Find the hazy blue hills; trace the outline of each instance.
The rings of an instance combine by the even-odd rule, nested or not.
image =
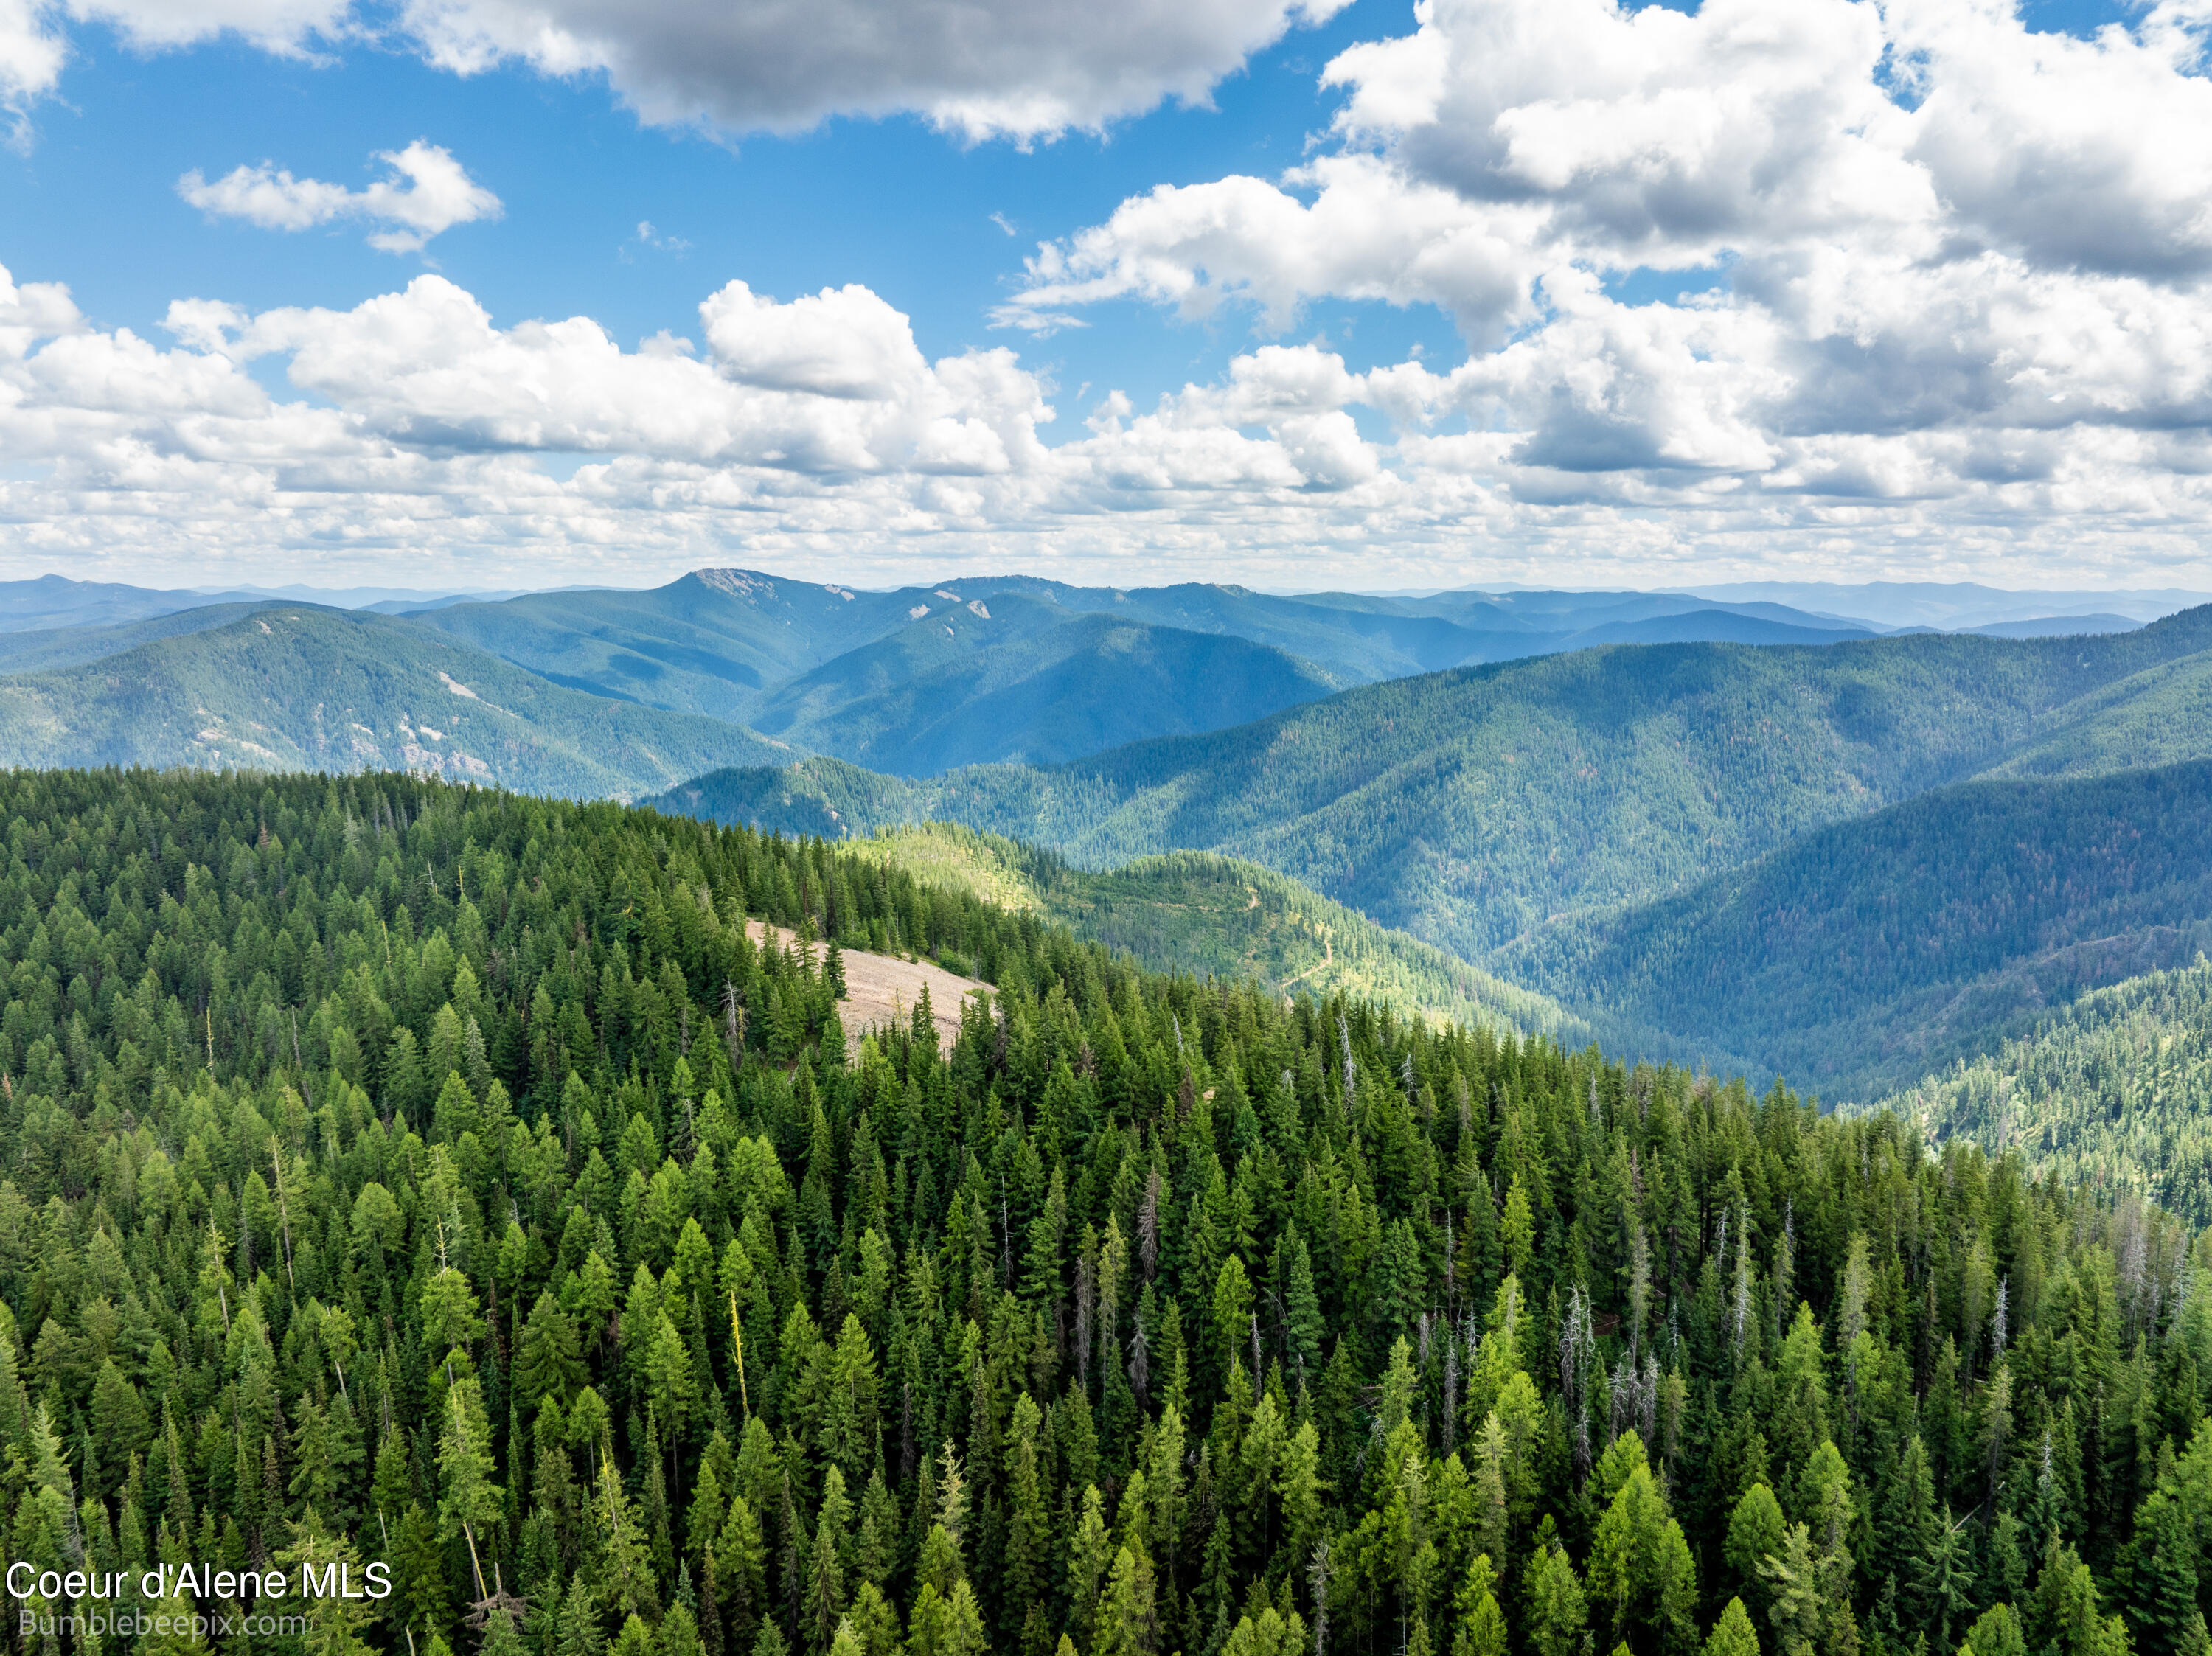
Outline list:
[[[1332,597],[1278,597],[1233,585],[1184,584],[1125,592],[1069,590],[1060,597],[1066,607],[1102,609],[1120,616],[1183,630],[1229,634],[1288,652],[1316,664],[1346,683],[1368,682],[1425,672],[1505,654],[1534,653],[1547,642],[1492,605],[1479,603],[1469,608],[1446,604],[1421,609],[1339,603]]]
[[[2212,678],[2212,658],[2185,672],[2172,665],[2212,646],[2212,608],[2122,634],[2074,640],[2013,640],[1923,634],[1802,650],[1702,644],[1595,650],[1364,686],[1226,731],[1143,742],[1058,767],[980,767],[912,783],[819,759],[774,773],[696,779],[684,791],[692,810],[726,819],[866,834],[879,824],[945,818],[1058,847],[1079,863],[1103,866],[1170,849],[1211,849],[1251,858],[1472,961],[1561,917],[1654,900],[1775,850],[1792,837],[1980,773],[2025,752],[2058,769],[2070,740],[2085,754],[2112,748],[2129,725],[2129,695],[2179,692]],[[2156,733],[2145,724],[2128,762],[2142,765],[2212,752],[2212,719]]]
[[[724,721],[633,707],[556,686],[505,661],[398,619],[296,604],[253,608],[219,626],[162,638],[77,666],[0,676],[0,766],[133,765],[285,770],[404,769],[541,793],[588,797],[649,792],[705,767],[780,760],[787,751]]]
[[[2082,615],[2056,616],[1994,622],[1960,630],[1987,636],[2021,638],[2074,636],[2134,630],[2143,623],[2131,617],[2113,614],[2093,613]]]
[[[1869,629],[1837,626],[1814,626],[1729,609],[1708,607],[1662,615],[1606,622],[1555,639],[1545,654],[1619,643],[1727,642],[1758,645],[1825,645],[1877,636]]]
[[[1060,627],[1073,617],[1048,597],[993,592],[988,604],[981,598],[915,604],[921,616],[900,618],[902,623],[782,683],[755,702],[750,721],[757,728],[781,734],[835,720],[841,710],[908,686],[933,672],[1001,646],[1024,642]]]
[[[829,664],[780,691],[755,721],[763,731],[888,773],[916,777],[995,761],[1062,761],[1158,734],[1211,731],[1332,694],[1340,684],[1323,670],[1281,651],[1231,636],[1194,633],[1099,613],[1040,626],[1009,628],[1002,642],[993,636],[1008,610],[1043,607],[1000,598],[985,620],[966,616],[957,630],[963,640],[983,638],[981,648],[957,647],[951,622],[931,619]],[[895,655],[906,676],[889,671],[883,658]],[[915,656],[943,654],[934,666],[921,665]],[[836,700],[839,689],[860,691]]]
[[[766,690],[907,622],[911,597],[784,579],[739,570],[702,570],[647,591],[592,590],[535,594],[497,603],[453,604],[410,615],[411,624],[472,644],[562,685],[665,709],[739,721]]]
[[[871,693],[886,690],[901,666],[914,678],[950,658],[898,641],[949,624],[958,636],[957,653],[983,646],[982,631],[953,613],[981,604],[983,616],[1026,635],[1089,616],[1242,640],[1310,662],[1332,686],[1372,682],[1456,666],[1559,652],[1596,643],[1717,639],[1765,644],[1832,642],[1867,631],[1771,604],[1730,605],[1674,595],[1632,593],[1440,594],[1426,598],[1367,598],[1343,593],[1280,597],[1230,585],[1189,583],[1155,588],[1081,587],[1029,576],[977,577],[873,594],[738,570],[702,570],[650,591],[573,591],[413,610],[419,624],[465,639],[556,682],[612,697],[775,728],[817,723],[818,688],[866,682]],[[1243,717],[1283,703],[1269,692],[1235,698]],[[855,743],[819,731],[823,751],[854,750]],[[1073,638],[1046,655],[1055,660],[1088,646]],[[1133,734],[1166,734],[1189,727],[1174,719]]]
[[[645,709],[696,715],[772,733],[795,750],[836,755],[888,773],[919,776],[987,761],[1065,762],[1148,738],[1201,734],[1236,726],[1350,687],[1622,644],[1723,641],[1766,646],[1846,644],[1877,630],[1844,617],[1755,598],[1740,602],[1680,593],[1458,591],[1423,595],[1267,594],[1234,585],[1190,583],[1156,587],[1085,587],[1024,575],[980,577],[876,592],[738,569],[702,569],[650,591],[576,589],[494,598],[362,591],[347,595],[424,632],[485,651],[552,684]],[[240,612],[191,594],[47,579],[17,585],[19,635],[0,629],[0,673],[52,670],[230,622]]]
[[[2020,1028],[2085,990],[2191,960],[2212,937],[2212,762],[2083,779],[1967,782],[1801,836],[1768,856],[1658,902],[1538,933],[1490,956],[1493,970],[1575,1004],[1602,1005],[1624,1019],[1759,1053],[1794,1081],[1860,1097],[1895,1086]]]
[[[1880,582],[1853,584],[1792,581],[1756,581],[1698,585],[1694,591],[1703,597],[1737,603],[1765,602],[1832,615],[1857,617],[1880,626],[1896,628],[1923,627],[1950,630],[1970,630],[1990,623],[2114,613],[2142,623],[2212,600],[2212,594],[2180,589],[2102,589],[2010,591],[1971,582]]]
[[[271,600],[255,599],[240,602],[213,604],[114,624],[58,627],[0,632],[0,674],[58,670],[106,658],[146,644],[224,626],[272,605]]]
[[[255,600],[259,595],[246,592],[212,594],[181,590],[156,590],[116,583],[80,582],[52,573],[30,579],[0,581],[0,633],[60,627],[93,628],[143,620],[220,603]]]

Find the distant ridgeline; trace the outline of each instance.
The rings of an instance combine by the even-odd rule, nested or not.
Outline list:
[[[2212,929],[2212,610],[2196,609],[2121,636],[2027,641],[1929,635],[1775,651],[1707,644],[1589,652],[1366,686],[1228,731],[1138,743],[1060,767],[978,766],[921,780],[877,774],[831,758],[703,773],[653,802],[712,820],[841,838],[939,817],[1051,846],[1077,868],[1157,879],[1150,857],[1202,850],[1265,867],[1464,961],[1594,1030],[1610,1049],[1787,1077],[1830,1100],[1869,1101],[2020,1034],[2078,992],[2191,961]],[[1054,914],[1093,936],[1113,921],[1103,895]]]
[[[2212,1091],[2212,968],[2201,955],[2191,968],[2150,974],[2085,995],[2029,1034],[1971,1063],[1964,1060],[1888,1101],[1888,1106],[1917,1119],[1933,1139],[1968,1139],[1994,1154],[2015,1148],[2069,1185],[2143,1192],[2199,1226],[2212,1224],[2212,1119],[2204,1106]]]
[[[1138,742],[1059,766],[977,765],[922,780],[883,774],[827,757],[702,774],[657,797],[662,808],[800,833],[866,834],[877,827],[945,819],[1057,848],[1079,866],[1104,867],[1169,850],[1211,850],[1262,863],[1355,908],[1476,962],[1560,920],[1660,899],[1813,831],[1994,771],[2047,778],[2212,758],[2212,605],[2113,637],[2023,641],[1929,634],[1784,650],[1708,643],[1587,651],[1368,684],[1230,730]]]
[[[1414,1656],[2197,1656],[2212,1585],[2212,1243],[2138,1196],[2047,1180],[1887,1113],[1823,1118],[1798,1100],[1331,997],[1150,973],[1047,919],[921,883],[884,856],[658,816],[379,777],[263,779],[117,773],[1,773],[0,1432],[11,1554],[45,1570],[388,1560],[398,1590],[383,1604],[317,1600],[283,1649],[596,1656],[1297,1656],[1306,1650]],[[952,952],[999,989],[946,1047],[921,1016],[846,1053],[835,996],[844,949]],[[836,942],[797,957],[746,942],[748,913]]]
[[[1002,908],[1035,912],[1115,953],[1127,952],[1149,968],[1252,980],[1287,992],[1303,985],[1318,998],[1342,987],[1398,1007],[1469,1022],[1485,1020],[1585,1044],[1593,1031],[1557,1005],[1374,922],[1257,864],[1202,852],[1171,852],[1102,872],[1076,869],[1054,852],[951,823],[929,823],[849,842],[860,857],[906,870],[926,886],[966,890]]]
[[[1982,780],[1936,790],[1881,811],[1808,833],[1759,860],[1702,882],[1677,896],[1548,930],[1493,957],[1498,970],[1574,1004],[1595,1004],[1686,1037],[1700,1033],[1725,1049],[1762,1052],[1781,1072],[1847,1097],[1877,1097],[1936,1068],[1995,1049],[2086,989],[2193,961],[2212,940],[2212,761],[2084,778]]]

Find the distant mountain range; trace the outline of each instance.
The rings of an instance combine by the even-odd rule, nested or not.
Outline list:
[[[1909,1079],[1921,1062],[1976,1050],[2080,987],[2176,960],[2212,907],[2189,881],[2141,870],[2190,864],[2189,811],[2143,815],[2142,858],[2115,867],[2098,834],[2160,798],[2140,769],[2211,755],[2212,645],[2212,607],[2121,634],[2028,640],[1920,634],[1798,651],[1708,644],[1594,650],[1363,687],[1224,732],[1150,741],[1057,767],[984,766],[917,782],[821,758],[693,779],[659,803],[713,818],[835,836],[934,817],[1048,845],[1094,868],[1182,848],[1243,857],[1573,1008],[1735,1053],[1757,1052],[1812,1084],[1856,1092]],[[2064,896],[2021,907],[2033,873],[2004,872],[2022,846],[2046,861]],[[2054,950],[2123,935],[2106,964],[2049,960]],[[1929,955],[1884,978],[1864,964],[1899,949]],[[1957,796],[1932,792],[1981,776],[2017,783]],[[1943,837],[1970,803],[1983,816],[1975,835]],[[2118,773],[2108,795],[2054,779]],[[1984,869],[2003,887],[1974,897],[1962,878]],[[1724,932],[1735,941],[1715,954],[1695,939]],[[1965,907],[1929,904],[1965,889]]]
[[[1975,583],[1893,582],[1845,584],[1824,582],[1762,581],[1701,585],[1692,590],[1699,595],[1737,603],[1765,602],[1862,619],[1864,623],[1891,628],[1924,627],[1948,630],[1971,630],[1997,622],[2034,622],[2111,613],[2143,623],[2212,600],[2212,593],[2176,589],[2121,589],[2008,591]]]
[[[29,580],[0,582],[0,633],[64,627],[87,628],[109,626],[236,601],[251,601],[258,595],[242,592],[207,593],[181,590],[154,590],[113,583],[80,582],[50,574]]]
[[[878,824],[943,818],[1055,846],[1093,866],[1171,849],[1214,849],[1272,865],[1362,911],[1474,960],[1560,918],[1661,896],[1773,850],[1792,836],[2012,764],[2046,773],[2122,768],[2102,757],[2117,748],[2133,766],[2212,755],[2212,721],[2142,717],[2142,697],[2169,704],[2212,685],[2212,607],[2124,634],[2041,641],[1918,634],[1805,650],[1705,644],[1599,649],[1367,685],[1226,731],[1143,742],[1058,767],[981,767],[920,781],[883,777],[817,757],[766,775],[700,778],[687,785],[709,814],[811,831],[866,833]]]
[[[75,664],[0,676],[0,766],[133,765],[287,770],[401,769],[554,795],[626,797],[665,786],[706,766],[779,762],[789,751],[725,721],[637,707],[566,688],[401,619],[295,604],[222,605],[211,626],[138,642],[143,622],[117,628],[121,651],[86,657],[87,640],[76,640]]]
[[[963,889],[990,884],[1152,964],[1383,994],[1403,1004],[1757,1074],[1778,1071],[1833,1096],[1863,1098],[1998,1051],[2081,992],[2188,962],[2212,931],[2211,846],[2212,606],[2142,622],[2174,594],[2008,594],[1981,587],[1732,588],[1688,593],[1521,591],[1276,596],[1220,584],[1119,589],[999,576],[877,591],[713,568],[647,591],[580,590],[500,597],[362,590],[349,609],[252,592],[206,595],[45,579],[0,585],[0,764],[416,771],[532,792],[650,799],[666,810],[870,843]],[[966,824],[970,833],[875,834],[933,822]]]
[[[1759,1053],[1782,1073],[1863,1096],[1899,1086],[2022,1031],[2085,991],[2194,961],[2212,942],[2212,761],[2057,781],[1975,781],[1929,792],[1899,805],[1801,835],[1752,864],[1717,875],[1673,897],[1544,929],[1488,957],[1498,975],[1632,1022]]]
[[[332,593],[322,609],[386,614],[566,688],[662,714],[694,715],[748,727],[795,753],[832,756],[890,774],[921,778],[982,762],[1066,763],[1145,739],[1229,729],[1352,688],[1448,669],[1564,654],[1601,645],[1711,641],[1765,646],[1831,645],[1872,638],[1882,626],[1758,595],[1467,590],[1417,597],[1329,592],[1287,597],[1206,583],[1152,588],[1083,587],[1025,576],[978,578],[874,592],[734,569],[704,569],[651,590],[572,589],[507,596],[367,588]],[[255,606],[307,602],[311,588],[242,589],[216,595],[46,577],[0,585],[0,674],[58,671],[151,646],[178,658],[177,673],[205,652],[175,640],[232,625]],[[2020,622],[2017,604],[2035,597],[1973,588],[1973,599],[2008,616],[1989,624],[2009,631],[2070,633],[2134,627],[2118,611]],[[154,737],[94,729],[90,708],[51,733],[52,752],[134,751]],[[658,773],[621,762],[562,771],[574,786],[604,775],[623,788]],[[285,731],[280,716],[270,753],[332,752],[311,730]],[[647,740],[656,721],[626,720],[653,748],[691,752],[697,740],[679,724]],[[218,743],[184,744],[193,762],[229,763]]]
[[[1729,605],[1674,594],[1451,592],[1422,599],[1333,594],[1293,598],[1212,584],[1146,589],[1085,588],[1027,577],[988,578],[872,592],[738,570],[708,568],[648,591],[576,589],[498,597],[366,588],[335,595],[343,605],[305,604],[299,590],[204,594],[46,578],[0,585],[0,674],[56,673],[136,651],[131,673],[147,682],[194,680],[212,646],[188,641],[282,604],[293,612],[391,616],[404,632],[352,635],[351,655],[409,636],[495,658],[537,682],[635,707],[619,722],[653,758],[540,766],[515,758],[495,773],[514,786],[665,786],[663,756],[707,751],[685,716],[746,727],[781,744],[760,752],[829,755],[893,774],[920,777],[988,761],[1065,762],[1149,737],[1218,731],[1361,685],[1462,664],[1563,652],[1593,644],[1708,638],[1768,645],[1831,643],[1869,635],[1867,628],[1762,602]],[[196,764],[340,762],[346,752],[283,707],[264,705],[246,743],[171,739],[156,726],[100,728],[116,705],[94,695],[62,718],[31,719],[0,737],[0,753],[63,756],[133,753]],[[402,707],[370,699],[358,723],[396,732]]]

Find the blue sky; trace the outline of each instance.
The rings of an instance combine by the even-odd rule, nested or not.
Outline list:
[[[488,583],[536,568],[602,576],[620,555],[649,574],[726,552],[862,576],[908,563],[1055,562],[1073,572],[1274,573],[1377,560],[1401,580],[1459,575],[1969,575],[2027,585],[2102,561],[2118,579],[2165,583],[2203,566],[2200,389],[2143,382],[2138,364],[2023,353],[1991,332],[1962,392],[1913,322],[1960,306],[1948,337],[1998,326],[1972,295],[2015,283],[2057,316],[2100,306],[2142,325],[2144,294],[2185,331],[2212,250],[2176,213],[2212,153],[2195,26],[2182,11],[2033,0],[2015,19],[1978,0],[1734,0],[1664,28],[1597,0],[1448,0],[1423,33],[1404,0],[1354,0],[1314,24],[1272,0],[1192,0],[1257,51],[1210,46],[1103,93],[1064,63],[994,67],[960,96],[1073,98],[1077,121],[1014,137],[962,133],[941,83],[822,85],[822,118],[783,134],[746,130],[747,88],[696,90],[723,118],[672,121],[644,56],[684,57],[684,0],[666,0],[660,38],[607,45],[609,70],[554,74],[516,48],[480,73],[440,66],[422,10],[237,0],[247,31],[167,45],[156,0],[129,0],[87,24],[0,0],[0,91],[11,5],[66,53],[58,75],[16,68],[15,147],[0,154],[0,259],[34,321],[15,367],[26,425],[0,431],[0,566],[32,573],[66,555],[141,577],[216,561],[237,576],[366,573],[393,556]],[[375,251],[360,215],[289,231],[185,201],[179,180],[261,166],[356,191],[389,171],[376,157],[422,141],[501,203],[404,252]],[[664,330],[690,342],[707,435],[656,436],[592,414],[593,398],[667,403],[623,361],[604,385],[512,333],[520,323],[586,318],[625,354]],[[394,361],[357,309],[401,295],[482,307],[488,331],[458,359]],[[807,327],[874,340],[881,306],[910,318],[912,337],[864,373],[878,418],[850,427],[854,390],[800,382]],[[2040,145],[2102,168],[2038,203],[1995,175]],[[524,357],[576,389],[574,407],[525,419],[501,400]],[[709,337],[700,305],[732,281],[782,306],[747,312],[738,345]],[[125,329],[160,354],[127,397],[86,355],[123,353]],[[1847,327],[1808,297],[1801,273],[1824,260],[1855,290]],[[1803,176],[1763,183],[1759,145],[1826,155]],[[878,0],[826,0],[837,26],[896,32]],[[988,392],[902,361],[997,361]],[[2114,261],[2066,239],[2093,195]],[[174,326],[180,300],[232,306],[216,333]],[[612,27],[588,0],[544,0],[559,26]],[[791,301],[849,286],[866,293],[813,317]],[[2055,100],[2071,100],[2073,130],[2029,131]],[[1741,40],[1778,19],[1784,44],[1747,57]],[[1083,98],[1140,111],[1082,124]],[[1516,40],[1486,79],[1465,65]]]
[[[514,67],[463,78],[398,50],[364,48],[287,60],[229,39],[170,53],[135,51],[100,26],[77,30],[61,100],[40,109],[28,148],[0,158],[6,261],[21,279],[64,280],[94,323],[151,331],[180,294],[222,299],[252,310],[303,303],[343,307],[391,288],[428,263],[477,295],[501,321],[587,313],[627,343],[664,329],[696,336],[700,299],[732,276],[778,297],[861,282],[908,313],[928,355],[1015,343],[989,322],[1035,243],[1107,218],[1119,201],[1161,184],[1200,184],[1233,172],[1272,176],[1297,163],[1343,100],[1317,85],[1321,68],[1346,44],[1404,32],[1411,9],[1402,0],[1359,0],[1322,27],[1297,28],[1216,86],[1211,108],[1167,100],[1149,114],[1042,143],[966,142],[909,114],[877,119],[837,117],[793,137],[647,127],[595,76],[562,81]],[[266,159],[296,173],[360,187],[376,170],[371,155],[421,137],[446,147],[503,201],[503,218],[447,231],[419,258],[373,252],[352,223],[288,236],[207,216],[179,197],[177,178],[193,167],[211,176]],[[1216,374],[1253,334],[1243,314],[1197,325],[1129,300],[1023,351],[1071,394],[1086,381],[1150,397]],[[1327,338],[1364,364],[1459,349],[1449,320],[1433,308],[1348,304],[1314,302],[1296,335]],[[641,243],[641,221],[683,249]]]

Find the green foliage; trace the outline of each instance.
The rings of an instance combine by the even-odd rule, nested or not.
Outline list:
[[[969,893],[1001,907],[1038,913],[1154,971],[1191,971],[1327,998],[1340,994],[1376,999],[1447,1020],[1504,1024],[1577,1044],[1596,1037],[1596,1029],[1545,998],[1529,993],[1401,932],[1393,931],[1283,876],[1252,863],[1204,852],[1171,852],[1099,872],[1077,868],[1054,853],[949,822],[878,832],[850,844],[858,853],[907,870],[925,884]]]
[[[1756,1630],[1741,1598],[1729,1599],[1705,1643],[1706,1656],[1759,1656],[1759,1645]]]
[[[2028,1177],[2019,1156],[1926,1144],[1899,1116],[1823,1117],[1802,1100],[1342,994],[1293,996],[1241,979],[1158,974],[1048,921],[921,882],[878,855],[659,816],[385,777],[260,779],[112,772],[0,775],[0,1448],[13,1556],[46,1569],[78,1560],[385,1558],[398,1591],[368,1614],[318,1612],[314,1650],[757,1656],[1443,1650],[1474,1656],[1905,1650],[1917,1628],[1999,1655],[2006,1603],[2041,1656],[2182,1655],[2199,1636],[2212,1507],[2212,1247],[2140,1199]],[[997,988],[945,1041],[924,1010],[848,1048],[821,943],[967,956]],[[816,941],[761,949],[750,915]],[[1763,1487],[1780,1520],[1735,1520]]]
[[[710,818],[809,833],[865,835],[880,825],[946,819],[1054,847],[1087,867],[1175,849],[1213,850],[1258,861],[1373,917],[1473,961],[1555,920],[1654,900],[1774,850],[1795,836],[1983,773],[2033,750],[2058,769],[2089,755],[2144,674],[2212,648],[2212,609],[2187,611],[2133,633],[2087,639],[2016,640],[1922,634],[1794,650],[1704,643],[1588,651],[1370,685],[1218,734],[1148,741],[1054,768],[981,766],[921,784],[878,776],[831,759],[694,779],[671,800]],[[2209,720],[2160,725],[2155,743],[2127,749],[2130,765],[2205,756]]]
[[[2028,1034],[1971,1063],[1963,1060],[1891,1098],[1887,1106],[1920,1124],[1932,1139],[1967,1139],[1991,1151],[2017,1145],[2036,1168],[2063,1182],[2137,1191],[2199,1225],[2212,1223],[2212,1127],[2204,1101],[2212,1095],[2212,968],[2202,961],[2184,968],[2153,973],[2083,995]]]
[[[1877,1095],[1953,1059],[1984,1051],[2051,1004],[2113,979],[2191,960],[2212,937],[2212,762],[2089,779],[1966,783],[1803,836],[1763,859],[1660,902],[1549,932],[1496,956],[1502,970],[1577,1004],[1602,1004],[1626,1018],[1763,1057],[1781,1071],[1848,1096]]]

